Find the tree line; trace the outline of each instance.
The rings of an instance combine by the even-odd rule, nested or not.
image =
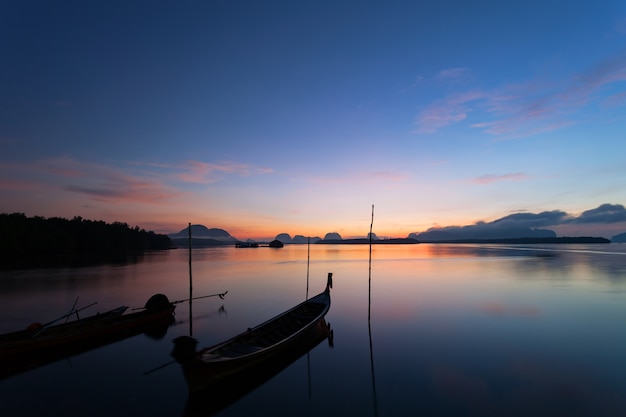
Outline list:
[[[109,223],[102,221],[87,220],[77,216],[70,220],[61,218],[28,217],[22,213],[0,214],[0,269],[7,269],[41,267],[76,266],[112,262],[125,262],[130,257],[137,256],[146,250],[171,248],[172,242],[168,236],[141,229],[137,227],[131,228],[128,224],[119,222]]]

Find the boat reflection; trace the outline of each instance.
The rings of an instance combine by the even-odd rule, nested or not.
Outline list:
[[[239,400],[268,381],[302,357],[328,338],[329,346],[333,346],[333,330],[323,317],[318,322],[298,338],[298,343],[288,350],[259,362],[243,370],[211,381],[209,385],[204,386],[202,390],[194,391],[190,388],[190,392],[184,413],[185,417],[213,415]]]
[[[175,307],[163,294],[157,294],[150,299],[143,311],[129,314],[122,314],[128,307],[123,307],[100,314],[58,325],[32,325],[26,330],[0,335],[0,380],[64,359],[141,334],[156,340],[162,339],[167,333],[168,329],[174,322],[173,314]]]

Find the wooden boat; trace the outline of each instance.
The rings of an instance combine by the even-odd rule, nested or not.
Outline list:
[[[173,320],[174,304],[170,302],[164,294],[156,294],[149,299],[142,311],[129,314],[122,314],[129,308],[124,306],[88,317],[61,324],[51,325],[31,325],[28,329],[0,335],[0,379],[62,358],[70,356],[144,332],[155,337],[162,337]]]
[[[186,336],[179,337],[174,340],[175,345],[172,355],[182,366],[184,374],[191,394],[229,383],[233,381],[243,383],[249,375],[262,373],[295,352],[303,345],[310,345],[311,341],[320,341],[320,337],[327,337],[331,331],[324,318],[330,307],[330,289],[332,285],[332,273],[329,273],[326,287],[324,291],[275,317],[230,339],[216,345],[196,351],[197,340]]]
[[[306,337],[299,338],[297,345],[282,353],[265,360],[254,366],[241,370],[229,378],[222,377],[213,384],[202,389],[190,393],[184,411],[184,417],[204,417],[215,414],[244,397],[251,392],[268,381],[305,355],[326,339],[331,347],[333,342],[333,330],[323,317],[316,325],[306,332]]]

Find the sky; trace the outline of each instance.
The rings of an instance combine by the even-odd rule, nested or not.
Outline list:
[[[529,221],[565,236],[611,236],[626,231],[626,5],[625,1],[469,1],[461,0],[366,2],[362,1],[33,1],[0,1],[0,212],[35,216],[117,221],[162,233],[178,232],[190,223],[225,229],[238,239],[273,237],[280,233],[323,237],[328,231],[351,237],[367,235],[375,205],[374,232],[380,237],[402,237],[431,228],[493,223],[501,219]]]

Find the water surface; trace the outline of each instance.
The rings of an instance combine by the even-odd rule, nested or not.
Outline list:
[[[263,385],[220,412],[220,416],[272,415],[449,416],[626,416],[626,367],[622,359],[626,348],[626,247],[622,245],[374,245],[370,292],[368,245],[311,245],[308,295],[315,295],[323,289],[328,271],[334,274],[331,309],[326,318],[334,330],[334,348],[323,342]],[[23,373],[0,381],[0,395],[4,410],[13,416],[50,415],[184,415],[187,411],[187,388],[178,364],[170,364],[145,376],[146,372],[171,362],[172,338],[191,334],[204,346],[219,342],[265,320],[304,300],[307,292],[307,245],[288,245],[283,248],[211,248],[193,250],[193,296],[229,291],[225,299],[211,298],[192,302],[190,323],[189,303],[177,304],[176,323],[160,341],[141,335]],[[164,293],[173,301],[189,297],[188,256],[187,250],[148,253],[133,263],[86,268],[0,272],[0,332],[14,331],[36,321],[45,322],[66,313],[79,296],[78,306],[99,303],[86,311],[93,313],[124,305],[140,308],[153,293]]]

